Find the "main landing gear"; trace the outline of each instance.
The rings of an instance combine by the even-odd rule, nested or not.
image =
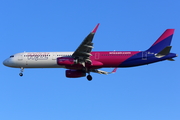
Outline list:
[[[89,81],[93,80],[92,79],[92,76],[91,75],[87,75],[88,82]]]
[[[91,77],[90,72],[88,68],[84,67],[83,66],[82,71],[83,71],[87,73],[88,73],[87,78],[88,81],[91,81],[92,79],[92,75]]]
[[[91,81],[92,80],[92,76],[90,75],[90,71],[86,72],[88,73],[87,77],[88,81]]]
[[[19,76],[21,76],[22,78],[24,69],[23,67],[19,68],[21,69],[21,73],[20,71]]]

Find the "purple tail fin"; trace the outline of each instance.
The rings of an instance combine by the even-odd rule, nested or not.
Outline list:
[[[164,49],[165,47],[170,46],[172,38],[174,33],[174,29],[167,29],[156,41],[147,51],[153,52],[157,53]]]

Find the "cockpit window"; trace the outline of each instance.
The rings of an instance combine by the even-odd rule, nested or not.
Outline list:
[[[14,57],[14,55],[11,55],[10,58]]]

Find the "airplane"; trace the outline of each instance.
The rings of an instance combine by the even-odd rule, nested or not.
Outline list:
[[[90,82],[92,80],[92,76],[89,74],[92,72],[102,74],[106,74],[115,73],[117,69],[117,68],[132,67],[144,65],[166,60],[173,61],[175,60],[173,58],[178,56],[178,55],[174,53],[170,53],[172,46],[170,46],[172,38],[174,33],[174,29],[167,29],[154,43],[150,48],[144,51],[92,51],[93,47],[93,38],[100,24],[98,23],[93,30],[89,33],[78,47],[74,52],[27,52],[19,53],[12,55],[7,59],[3,61],[3,64],[8,67],[18,68],[22,69],[18,75],[23,76],[24,67],[25,68],[63,68],[67,69],[65,72],[66,77],[70,78],[74,78],[85,77],[87,74],[87,78]],[[101,68],[114,68],[113,72],[108,72],[100,70],[99,69]]]

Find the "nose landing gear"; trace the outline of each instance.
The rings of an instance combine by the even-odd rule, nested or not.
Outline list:
[[[21,69],[21,73],[20,71],[19,76],[21,76],[22,78],[24,69],[23,67],[19,68]]]
[[[23,73],[19,73],[19,74],[22,78],[23,74]]]

